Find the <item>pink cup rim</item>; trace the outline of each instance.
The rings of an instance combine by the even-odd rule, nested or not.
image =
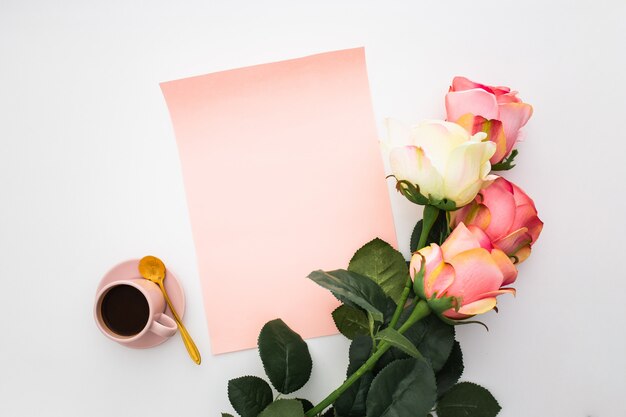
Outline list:
[[[123,343],[129,343],[139,339],[147,333],[158,312],[153,312],[153,306],[146,292],[145,288],[137,283],[138,280],[145,281],[146,284],[151,284],[158,288],[155,284],[142,278],[131,278],[114,281],[104,286],[96,295],[96,302],[94,306],[94,315],[96,323],[102,332],[108,337],[115,341]],[[129,285],[140,291],[146,299],[149,309],[148,319],[143,329],[138,333],[132,336],[123,336],[116,333],[104,324],[100,312],[101,304],[105,294],[112,288],[120,285]]]

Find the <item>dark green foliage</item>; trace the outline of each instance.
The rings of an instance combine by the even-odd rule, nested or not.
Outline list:
[[[367,315],[361,309],[349,306],[344,304],[340,306],[332,312],[333,320],[338,330],[346,337],[351,340],[360,335],[365,335],[369,334],[369,327]]]
[[[440,212],[429,233],[426,242],[427,246],[433,243],[442,244],[447,237],[448,233],[447,214],[444,212]],[[421,249],[417,247],[422,230],[423,220],[419,220],[416,224],[411,235],[410,246],[411,253]]]
[[[323,417],[336,417],[335,409],[331,407],[325,413],[324,411]]]
[[[235,410],[242,417],[255,417],[273,401],[273,394],[271,388],[267,382],[260,378],[255,376],[244,376],[239,378],[233,379],[228,382],[228,396],[231,404]]]
[[[312,361],[307,345],[300,336],[292,330],[281,319],[275,319],[265,324],[260,333],[258,341],[259,352],[265,371],[276,390],[284,394],[294,392],[303,386],[309,379],[312,368]]]
[[[400,416],[425,417],[435,403],[436,397],[436,386],[434,373],[428,362],[422,359],[412,358],[393,362],[381,371],[373,381],[367,399],[367,417],[395,417]]]
[[[439,398],[448,391],[453,385],[457,383],[464,370],[463,360],[461,348],[459,343],[455,341],[451,352],[446,362],[436,375],[438,396]]]
[[[495,417],[501,409],[501,407],[489,391],[480,385],[469,382],[462,382],[452,387],[439,401],[437,408],[437,413],[438,417]]]
[[[381,341],[383,341],[396,348],[408,355],[417,358],[422,358],[421,354],[409,339],[404,336],[396,330],[389,327],[382,330],[376,334],[375,339]]]
[[[405,332],[404,336],[413,343],[421,354],[431,362],[431,365],[435,371],[439,371],[443,366],[449,356],[454,340],[454,327],[444,323],[435,316],[431,314],[414,325]],[[382,356],[376,365],[375,371],[378,371],[395,360],[408,358],[407,354],[395,348],[392,348]],[[407,310],[400,319],[400,323],[404,323],[409,314]]]
[[[359,249],[354,255],[350,261],[348,270],[366,276],[376,282],[389,297],[397,303],[399,300],[408,277],[408,269],[403,255],[386,242],[378,238],[376,238]]]
[[[503,171],[512,169],[516,165],[513,162],[515,158],[518,154],[519,153],[517,149],[513,149],[510,155],[504,159],[500,162],[492,165],[492,171]]]
[[[303,417],[304,413],[303,407],[301,402],[297,400],[293,399],[280,399],[270,404],[258,417]]]
[[[354,307],[359,307],[371,314],[374,320],[378,322],[383,322],[383,312],[387,304],[387,298],[380,286],[367,277],[354,272],[345,270],[325,271],[318,270],[311,273],[308,277],[319,285],[327,289],[332,292],[334,296],[344,303]]]
[[[373,379],[373,372],[367,372],[351,386],[335,401],[334,406],[338,415],[342,417],[359,417],[365,415],[366,400],[369,389]],[[370,356],[373,344],[371,338],[367,336],[361,336],[354,339],[350,346],[349,353],[349,363],[347,371],[347,378],[351,375],[365,363]]]
[[[294,398],[301,403],[305,412],[313,408],[314,406],[309,400],[300,398]]]

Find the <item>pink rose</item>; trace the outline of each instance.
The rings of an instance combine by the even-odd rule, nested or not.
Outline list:
[[[516,257],[518,262],[524,261],[531,254],[531,247],[536,241],[543,227],[543,223],[538,217],[536,208],[532,199],[525,194],[519,187],[499,176],[495,181],[483,188],[472,202],[459,210],[451,213],[450,227],[462,224],[466,225],[470,228],[476,227],[484,231],[492,243],[494,247],[499,248],[509,256]]]
[[[533,112],[532,106],[522,102],[515,91],[511,91],[508,87],[497,87],[480,84],[463,77],[455,77],[446,96],[446,103],[447,119],[460,124],[466,128],[470,134],[483,131],[489,134],[489,139],[497,144],[496,152],[491,159],[492,165],[500,162],[511,153],[518,138],[519,130],[527,123]]]
[[[483,231],[476,227],[468,228],[461,222],[440,247],[434,243],[416,252],[411,259],[410,269],[416,293],[427,300],[433,309],[444,316],[453,319],[463,319],[495,309],[497,296],[506,293],[515,293],[514,288],[502,288],[514,282],[517,276],[517,270],[508,256],[501,250],[492,246],[488,238]],[[422,278],[420,273],[422,262],[426,262]]]

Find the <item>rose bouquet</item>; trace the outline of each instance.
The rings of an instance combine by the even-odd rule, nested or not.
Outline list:
[[[532,199],[518,186],[492,172],[511,169],[517,152],[514,148],[520,131],[532,114],[532,107],[522,101],[508,88],[483,85],[456,76],[446,97],[447,121],[426,121],[411,127],[391,119],[387,121],[387,140],[383,143],[388,151],[396,189],[411,202],[424,206],[423,219],[418,221],[412,233],[410,262],[383,240],[375,239],[358,249],[345,270],[314,271],[307,277],[331,292],[342,304],[332,314],[338,330],[351,341],[346,380],[316,405],[305,399],[285,397],[304,386],[311,374],[312,360],[306,342],[280,319],[268,322],[261,330],[258,341],[259,354],[270,382],[279,394],[275,397],[269,383],[257,376],[245,376],[228,381],[228,395],[233,408],[243,417],[302,417],[325,416],[348,417],[417,417],[435,414],[440,417],[488,417],[497,415],[501,407],[487,389],[470,382],[458,382],[464,368],[460,344],[455,339],[454,325],[477,323],[472,317],[496,309],[498,295],[516,293],[512,286],[518,273],[516,265],[528,258],[543,226]]]

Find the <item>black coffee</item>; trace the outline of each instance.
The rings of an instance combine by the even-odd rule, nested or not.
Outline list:
[[[139,290],[132,286],[128,285],[119,285],[112,288],[105,294],[101,304],[101,315],[106,326],[115,333],[121,336],[132,336],[138,334],[145,327],[149,317],[149,308],[148,303],[144,295]]]

